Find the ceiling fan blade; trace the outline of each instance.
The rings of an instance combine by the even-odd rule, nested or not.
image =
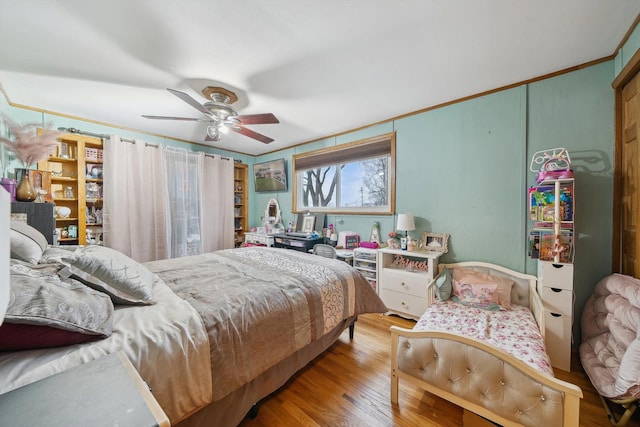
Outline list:
[[[199,111],[209,116],[210,112],[201,104],[187,94],[173,89],[167,88],[168,92],[169,91]]]
[[[202,119],[192,118],[175,117],[169,116],[164,116],[146,115],[142,115],[143,118],[152,119],[169,120],[173,120],[194,121],[202,121]]]
[[[237,126],[239,127],[231,127],[230,129],[245,136],[255,139],[266,144],[270,143],[270,142],[274,141],[273,139],[266,136],[258,133],[242,126]]]
[[[262,124],[270,124],[279,123],[279,121],[273,114],[269,113],[265,113],[263,114],[240,115],[236,116],[241,122],[243,125]]]

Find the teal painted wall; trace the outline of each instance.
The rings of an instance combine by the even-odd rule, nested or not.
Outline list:
[[[358,140],[392,131],[396,131],[396,213],[412,212],[416,217],[416,231],[410,234],[417,238],[425,231],[450,234],[449,252],[440,259],[446,262],[476,260],[495,263],[536,275],[536,263],[527,257],[528,231],[532,223],[527,219],[527,188],[535,183],[535,174],[529,171],[529,162],[533,152],[556,147],[566,147],[570,152],[576,177],[576,257],[574,285],[576,293],[574,339],[579,342],[579,321],[583,305],[598,281],[609,273],[611,261],[614,125],[614,95],[611,83],[615,76],[613,60],[588,68],[403,118],[337,137],[329,138],[256,158],[256,163],[282,157],[289,160],[288,178],[291,183],[290,158],[294,154]],[[380,223],[383,237],[394,228],[396,216],[329,215],[328,223],[337,224],[338,230],[353,230],[367,240],[374,220]],[[250,225],[258,226],[271,193],[254,195]],[[286,223],[291,217],[292,194],[291,189],[277,194]]]
[[[618,76],[622,70],[640,47],[640,29],[637,25],[623,45],[618,51],[616,55],[615,62],[615,75]]]
[[[537,150],[554,147],[566,147],[569,151],[575,176],[575,232],[577,237],[575,247],[574,288],[576,297],[575,308],[578,315],[582,312],[582,307],[592,292],[597,281],[611,272],[613,211],[614,108],[614,92],[611,86],[614,75],[614,64],[610,61],[605,63],[529,85],[528,102],[528,159]],[[534,173],[528,173],[528,185],[535,183]],[[535,263],[529,263],[527,271],[535,273]],[[580,317],[576,317],[574,326],[578,328]],[[580,337],[574,333],[574,337],[578,342]]]

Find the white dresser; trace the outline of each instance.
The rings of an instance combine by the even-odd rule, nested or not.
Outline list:
[[[563,264],[544,261],[538,261],[538,292],[545,306],[545,342],[552,366],[570,372],[571,363],[572,335],[574,296],[573,287],[573,264]]]
[[[244,238],[245,236],[245,243],[256,245],[261,245],[270,247],[274,247],[274,236],[271,234],[265,234],[254,232],[246,232]]]
[[[411,252],[405,250],[389,249],[378,249],[377,275],[378,283],[378,294],[391,313],[395,313],[408,318],[417,319],[425,312],[427,305],[427,287],[437,273],[438,259],[442,254],[438,252],[421,252],[417,251]],[[412,263],[408,268],[404,263]]]

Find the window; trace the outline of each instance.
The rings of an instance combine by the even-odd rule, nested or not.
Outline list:
[[[375,214],[393,214],[395,203],[395,176],[394,172],[395,158],[395,133],[389,133],[384,135],[334,147],[314,151],[293,156],[293,207],[296,212],[311,210],[317,212]]]

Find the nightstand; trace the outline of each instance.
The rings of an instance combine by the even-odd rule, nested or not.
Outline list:
[[[170,426],[169,420],[132,364],[122,352],[117,352],[62,372],[0,395],[0,412],[3,424],[14,426],[67,426],[71,425],[84,426],[117,426],[121,427]]]
[[[395,313],[408,318],[417,319],[423,314],[427,307],[427,287],[437,274],[438,262],[441,252],[425,251],[411,251],[384,248],[378,250],[377,270],[378,294],[391,313]]]

